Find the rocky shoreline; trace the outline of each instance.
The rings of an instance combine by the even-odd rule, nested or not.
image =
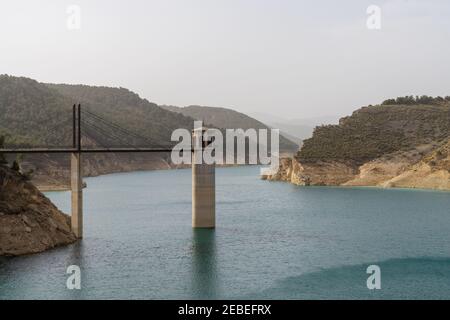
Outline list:
[[[0,256],[14,256],[38,253],[56,247],[73,243],[77,240],[71,229],[70,218],[62,212],[31,183],[26,180],[22,175],[5,167],[0,166]]]
[[[383,156],[360,165],[351,160],[345,161],[332,161],[302,162],[295,158],[284,158],[280,160],[280,166],[277,174],[261,177],[265,180],[276,181],[284,181],[303,186],[368,186],[388,188],[413,188],[450,191],[450,140],[445,144],[435,149],[425,144],[407,152],[397,152]]]

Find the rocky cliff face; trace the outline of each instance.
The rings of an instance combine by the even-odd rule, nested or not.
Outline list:
[[[36,253],[58,246],[69,244],[76,241],[75,235],[71,232],[70,219],[53,205],[50,200],[41,193],[30,183],[25,180],[20,174],[7,168],[0,166],[0,256],[11,256]]]
[[[450,190],[450,106],[445,104],[437,106],[386,106],[366,107],[355,112],[352,116],[342,119],[339,125],[316,128],[313,138],[306,141],[304,146],[294,158],[281,160],[278,173],[272,176],[263,177],[264,179],[286,181],[299,185],[367,186],[419,188]]]
[[[401,187],[422,188],[431,189],[450,190],[450,141],[432,151],[416,163],[414,163],[403,170],[396,176],[386,181],[379,183],[379,185],[386,187]]]
[[[277,181],[284,181],[303,186],[315,185],[344,186],[375,186],[389,188],[395,187],[404,188],[422,188],[427,189],[450,190],[450,139],[449,142],[433,150],[421,158],[415,151],[401,152],[386,155],[359,165],[353,162],[331,161],[320,161],[313,163],[308,162],[303,164],[295,158],[287,158],[281,159],[279,171],[275,175],[263,177],[263,179]]]

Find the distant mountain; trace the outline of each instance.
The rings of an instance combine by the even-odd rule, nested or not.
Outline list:
[[[314,128],[319,125],[326,124],[334,124],[338,122],[338,116],[328,116],[308,118],[296,119],[285,119],[281,117],[263,113],[256,113],[251,116],[273,128],[278,128],[285,136],[291,140],[301,144],[302,140],[310,138],[312,136]]]
[[[302,144],[302,139],[301,139],[296,136],[292,135],[281,129],[280,130],[280,126],[276,126],[277,125],[273,126],[269,126],[270,128],[275,129],[279,129],[280,131],[280,135],[292,142],[297,146],[298,146],[299,149]]]
[[[233,129],[240,128],[246,130],[251,128],[258,129],[269,129],[269,126],[247,115],[231,109],[215,107],[197,106],[178,107],[174,106],[160,106],[163,108],[170,111],[179,113],[191,118],[198,120],[202,120],[205,124],[209,124],[215,127],[225,129]],[[296,152],[299,147],[299,141],[294,142],[289,139],[289,135],[283,137],[283,132],[281,132],[282,136],[280,138],[280,150],[287,152]],[[294,140],[299,140],[294,137],[291,138]]]
[[[286,137],[290,137],[290,139],[296,141],[300,145],[302,145],[303,141],[304,140],[311,137],[314,129],[314,126],[306,125],[299,125],[291,124],[287,122],[268,122],[268,125],[273,128],[278,128],[282,132],[283,132]]]

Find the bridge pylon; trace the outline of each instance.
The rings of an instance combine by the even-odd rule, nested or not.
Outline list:
[[[82,169],[82,164],[81,153],[76,152],[71,154],[71,205],[72,209],[71,216],[71,227],[73,232],[77,238],[81,239],[83,236],[83,192]]]
[[[215,195],[215,164],[204,164],[203,157],[204,148],[212,141],[204,141],[204,135],[206,128],[194,128],[192,137],[193,141],[192,166],[192,228],[215,228],[215,208],[216,204]]]
[[[79,104],[73,106],[73,147],[77,151],[71,153],[71,227],[72,231],[79,240],[83,237],[83,176],[82,163],[81,140],[81,105]]]

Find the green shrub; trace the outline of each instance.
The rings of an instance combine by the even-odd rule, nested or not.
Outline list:
[[[427,105],[441,104],[447,102],[445,101],[450,101],[450,96],[446,96],[445,98],[439,96],[437,97],[433,97],[425,95],[421,95],[423,96],[415,96],[417,97],[411,96],[398,97],[395,99],[388,99],[382,102],[382,105],[416,105],[420,104]]]

